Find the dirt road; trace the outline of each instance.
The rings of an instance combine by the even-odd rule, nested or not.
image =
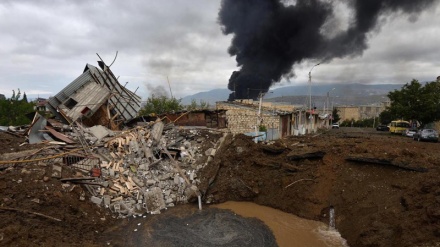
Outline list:
[[[328,222],[329,207],[334,206],[336,214],[336,227],[350,246],[440,246],[440,147],[439,143],[416,142],[409,138],[376,131],[372,129],[342,128],[338,130],[328,130],[313,136],[289,137],[271,145],[257,144],[243,134],[228,137],[212,162],[199,175],[204,203],[214,203],[232,200],[249,201],[279,209],[305,218]],[[21,211],[0,210],[0,245],[21,246],[59,246],[59,242],[66,246],[104,246],[98,239],[111,229],[115,220],[105,209],[99,208],[88,200],[79,201],[84,189],[78,186],[73,188],[64,186],[57,180],[49,176],[45,164],[38,164],[34,166],[20,167],[0,171],[0,206],[36,212],[62,220],[62,222]],[[15,151],[27,148],[17,144],[25,141],[22,139],[0,133],[0,148],[4,154],[13,147]],[[346,159],[378,159],[391,163],[381,165],[350,161]]]

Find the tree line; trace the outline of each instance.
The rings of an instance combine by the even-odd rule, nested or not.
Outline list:
[[[394,90],[387,95],[390,100],[390,104],[379,116],[382,123],[389,123],[394,120],[401,119],[414,122],[418,122],[421,127],[426,126],[426,125],[440,120],[440,77],[436,81],[428,82],[423,84],[414,78],[411,82],[405,84],[400,90]]]
[[[201,110],[205,110],[210,108],[210,103],[201,99],[199,103],[193,98],[190,105],[185,106],[181,103],[181,99],[177,99],[173,97],[169,97],[164,95],[157,96],[153,94],[152,96],[148,98],[145,104],[141,109],[138,114],[138,115],[142,116],[154,114],[161,115],[159,114],[167,113],[178,112],[186,110],[188,111]]]
[[[16,126],[28,124],[32,121],[25,115],[34,111],[34,103],[28,101],[26,94],[24,92],[22,97],[21,93],[19,88],[16,93],[14,89],[13,92],[12,97],[7,99],[0,99],[0,126]]]

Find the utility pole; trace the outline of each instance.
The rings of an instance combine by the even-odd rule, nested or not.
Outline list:
[[[311,94],[311,90],[312,78],[311,73],[314,67],[315,67],[321,64],[319,63],[313,66],[309,72],[309,105],[310,115],[309,119],[311,128],[310,127],[310,131],[312,131],[314,127],[314,116],[312,114],[313,110],[312,112]]]
[[[172,100],[174,98],[172,92],[170,84],[168,77],[167,75],[167,80],[169,87],[170,93]]]
[[[255,143],[258,143],[258,139],[259,129],[261,122],[261,112],[262,100],[264,95],[265,94],[260,91],[259,98],[260,96],[259,103],[259,107],[257,117],[257,122],[255,128]]]
[[[329,111],[327,114],[327,118],[328,120],[328,116],[331,114],[332,114],[333,109],[333,105],[331,109],[330,108],[329,99],[329,95],[331,91],[335,90],[335,88],[332,88],[331,90],[327,92],[327,104],[326,104],[329,109],[328,111]],[[332,123],[331,124],[329,120],[329,128],[330,126]]]

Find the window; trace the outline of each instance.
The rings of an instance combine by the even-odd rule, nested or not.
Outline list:
[[[64,105],[68,108],[71,109],[77,105],[77,101],[73,100],[75,99],[69,98],[65,103]]]

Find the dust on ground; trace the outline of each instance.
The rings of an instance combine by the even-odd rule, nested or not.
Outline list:
[[[314,136],[290,137],[277,141],[268,148],[263,144],[256,144],[248,137],[241,135],[227,137],[214,159],[199,175],[202,183],[199,187],[203,193],[204,203],[217,203],[231,200],[242,201],[251,201],[303,217],[328,223],[328,208],[334,206],[336,214],[336,228],[351,246],[437,246],[440,241],[440,182],[439,178],[440,156],[440,143],[417,142],[409,138],[376,131],[371,129],[342,128],[338,130],[328,130]],[[59,246],[61,242],[65,246],[105,246],[101,239],[119,223],[106,211],[87,200],[79,200],[84,191],[80,186],[68,187],[55,178],[51,178],[48,164],[41,163],[22,167],[9,168],[0,172],[0,206],[36,212],[62,220],[61,222],[45,217],[24,212],[0,210],[0,243],[13,246]],[[350,156],[391,160],[402,167],[349,162],[345,159]],[[323,158],[290,161],[288,157],[318,152],[324,152]],[[4,141],[6,133],[0,133],[0,151],[19,146],[13,142]],[[402,169],[404,167],[427,168],[427,173]],[[25,145],[18,148],[32,149],[34,145]],[[75,172],[63,168],[63,172]]]

